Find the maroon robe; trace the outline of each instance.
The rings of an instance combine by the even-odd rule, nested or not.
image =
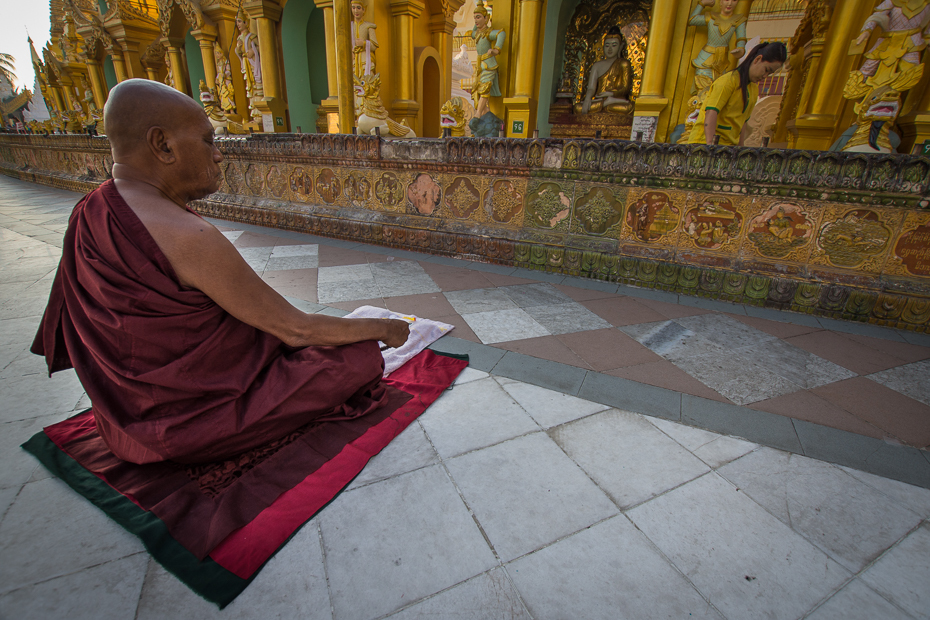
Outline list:
[[[346,419],[372,412],[388,400],[385,387],[380,383],[383,364],[377,341],[368,341],[340,347],[290,348],[277,338],[236,319],[199,290],[184,287],[147,229],[119,194],[113,181],[108,181],[79,202],[72,213],[50,299],[31,351],[46,357],[50,373],[73,367],[92,402],[98,432],[117,458],[139,464],[162,461],[203,462],[226,458],[284,436],[314,419]]]

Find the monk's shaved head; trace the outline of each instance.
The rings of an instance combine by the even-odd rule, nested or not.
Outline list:
[[[144,79],[130,79],[120,83],[111,90],[104,109],[104,124],[115,158],[132,154],[137,150],[145,147],[147,131],[153,127],[160,127],[167,131],[182,127],[191,121],[195,114],[203,114],[202,108],[190,97],[162,83]]]

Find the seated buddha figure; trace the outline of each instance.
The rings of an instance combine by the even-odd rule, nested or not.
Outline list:
[[[625,39],[619,28],[615,26],[604,36],[603,47],[604,59],[593,63],[589,71],[588,83],[584,100],[574,105],[574,114],[586,114],[590,112],[606,112],[620,114],[630,114],[634,106],[629,99],[632,90],[633,80],[632,66],[626,57],[626,44]]]

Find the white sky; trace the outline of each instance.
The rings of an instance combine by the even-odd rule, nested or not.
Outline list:
[[[41,50],[49,40],[50,23],[49,18],[50,12],[48,0],[0,0],[0,51],[15,56],[16,86],[33,89],[34,75],[27,38],[27,30],[33,41],[37,52],[41,55]]]

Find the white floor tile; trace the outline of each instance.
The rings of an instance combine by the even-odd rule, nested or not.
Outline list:
[[[706,465],[652,425],[642,415],[613,409],[553,429],[549,432],[560,447],[624,510],[710,471]]]
[[[501,558],[505,562],[523,555],[617,513],[617,509],[600,489],[541,431],[449,460],[446,465],[469,506]]]
[[[435,465],[341,494],[319,517],[332,599],[336,620],[380,617],[493,568],[496,562],[492,553],[445,472],[441,467]]]
[[[143,548],[139,539],[124,530],[97,508],[58,479],[51,478],[25,485],[8,511],[0,527],[0,590],[7,591],[48,579],[72,573],[85,568],[140,552]]]
[[[390,616],[390,620],[416,620],[452,618],[456,620],[532,620],[530,616],[504,570],[500,568],[496,568]]]
[[[491,377],[457,386],[444,392],[419,419],[423,427],[440,456],[444,459],[538,430],[538,426],[532,419]]]
[[[648,421],[667,434],[712,468],[716,468],[744,455],[758,447],[758,445],[744,440],[699,429],[660,418],[648,417]]]
[[[121,620],[134,617],[149,559],[147,553],[138,553],[128,557],[108,562],[70,574],[19,589],[0,597],[0,617],[7,618],[45,620],[53,618],[63,618],[78,620]]]
[[[924,519],[930,518],[930,489],[923,488],[847,467],[839,467],[844,471],[879,491],[890,498],[908,507]]]
[[[856,578],[821,606],[808,616],[806,620],[908,620],[912,617],[896,607]]]
[[[920,522],[920,516],[830,464],[769,448],[762,448],[719,469],[719,473],[784,523],[816,545],[852,572],[857,572],[896,542]]]
[[[916,617],[921,618],[930,618],[930,544],[930,523],[924,522],[920,527],[882,557],[861,576],[864,582]]]
[[[515,381],[505,385],[504,388],[541,427],[548,428],[561,424],[607,409],[608,406],[525,383]]]
[[[627,512],[630,518],[726,618],[769,618],[774,620],[799,618],[849,578],[849,572],[764,510],[736,488],[713,472]]]
[[[498,310],[473,314],[463,314],[462,317],[482,343],[489,344],[519,340],[549,335],[549,331],[535,320],[524,309],[512,309],[508,310]]]
[[[380,453],[374,456],[351,484],[349,488],[354,488],[438,463],[439,457],[429,441],[419,423],[414,421]]]
[[[16,378],[0,379],[0,400],[3,404],[0,414],[0,421],[21,420],[73,410],[84,392],[83,388],[73,370],[56,372],[51,378],[41,374],[32,374]]]
[[[721,619],[720,615],[707,602],[625,517],[618,516],[562,540],[553,545],[510,563],[506,567],[532,614],[538,620],[575,618],[589,620],[614,620],[620,618],[666,618]]]
[[[889,369],[869,375],[867,377],[887,387],[930,406],[930,382],[927,378],[930,374],[930,359],[920,361]]]

